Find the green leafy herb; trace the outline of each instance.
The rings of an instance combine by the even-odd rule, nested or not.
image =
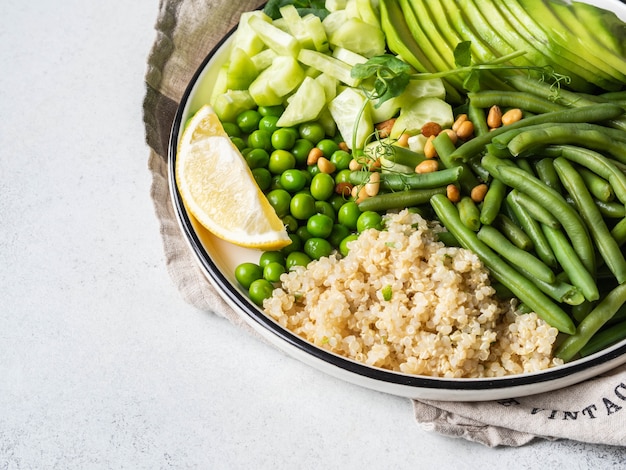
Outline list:
[[[269,0],[262,11],[274,20],[281,18],[280,8],[286,5],[294,5],[301,17],[309,14],[313,14],[323,19],[330,13],[325,7],[325,0]]]

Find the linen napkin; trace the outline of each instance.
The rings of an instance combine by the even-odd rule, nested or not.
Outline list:
[[[179,229],[170,199],[167,175],[167,147],[171,127],[178,104],[189,81],[204,58],[227,32],[236,25],[242,12],[258,8],[263,2],[259,0],[161,0],[155,26],[156,38],[147,60],[144,120],[147,142],[150,148],[149,166],[152,176],[151,196],[160,225],[168,271],[185,300],[197,308],[222,316],[240,328],[253,331],[222,299],[206,279],[196,264]],[[462,438],[489,446],[521,446],[535,439],[568,439],[584,442],[626,446],[626,366],[621,366],[604,375],[559,391],[506,400],[468,403],[425,400],[412,400],[415,420],[425,429],[448,436]]]

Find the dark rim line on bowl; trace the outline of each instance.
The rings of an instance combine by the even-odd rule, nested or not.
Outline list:
[[[219,41],[202,62],[194,74],[181,99],[172,126],[168,148],[168,171],[170,188],[174,190],[172,199],[184,232],[202,266],[231,302],[235,305],[253,321],[289,344],[328,364],[369,379],[399,385],[419,388],[438,389],[491,390],[547,382],[586,370],[612,360],[626,353],[626,344],[608,353],[589,359],[583,359],[555,368],[533,373],[491,378],[457,379],[411,375],[369,366],[335,354],[318,347],[279,325],[272,319],[266,315],[237,290],[221,272],[201,242],[196,233],[177,189],[175,178],[175,165],[179,132],[188,100],[195,85],[209,62],[234,32],[236,25]]]

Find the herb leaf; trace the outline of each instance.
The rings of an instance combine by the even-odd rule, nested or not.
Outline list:
[[[454,57],[456,67],[469,67],[471,64],[471,41],[462,41],[457,44],[454,51]]]

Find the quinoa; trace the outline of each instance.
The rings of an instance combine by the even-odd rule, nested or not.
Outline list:
[[[409,374],[455,378],[492,377],[539,371],[562,363],[551,355],[558,331],[533,313],[518,313],[515,301],[504,301],[497,298],[487,270],[474,253],[466,249],[446,246],[436,239],[441,226],[407,210],[384,216],[385,230],[368,229],[351,243],[349,253],[343,258],[335,254],[314,261],[281,276],[281,284],[264,303],[264,311],[282,326],[321,348],[371,366]]]

